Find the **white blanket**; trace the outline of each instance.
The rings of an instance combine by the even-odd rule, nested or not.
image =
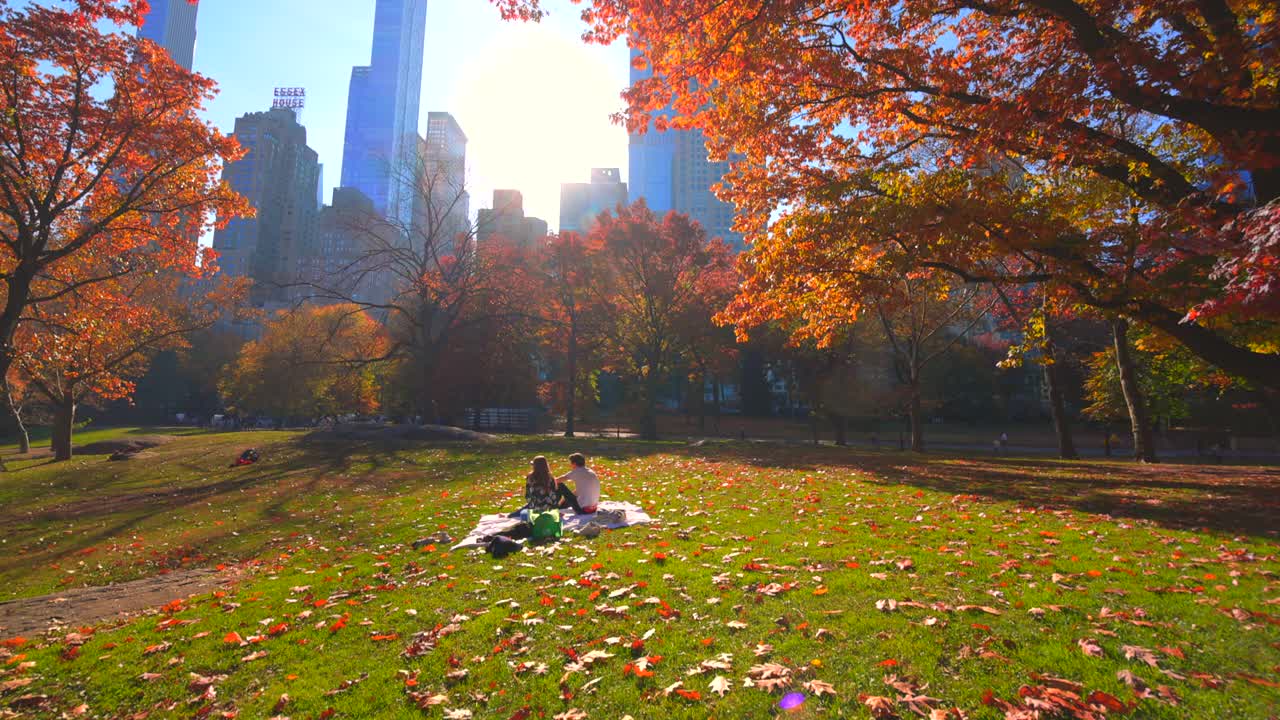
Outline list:
[[[598,510],[611,510],[620,511],[625,519],[621,522],[607,523],[597,520],[597,514],[575,514],[570,510],[561,512],[563,534],[577,533],[593,521],[608,529],[614,529],[650,523],[654,520],[639,506],[629,503],[610,501],[601,501],[598,506]],[[478,524],[467,537],[452,548],[457,550],[483,546],[485,537],[506,533],[520,523],[519,518],[510,518],[505,514],[483,515]]]

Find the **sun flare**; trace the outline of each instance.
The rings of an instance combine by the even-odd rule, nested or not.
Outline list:
[[[610,114],[622,108],[620,80],[608,63],[608,50],[589,46],[537,25],[505,25],[476,53],[469,65],[473,69],[451,105],[468,138],[468,157],[473,207],[488,207],[493,188],[514,188],[524,193],[526,213],[546,219],[553,228],[558,225],[559,189],[562,182],[586,182],[591,167],[626,167],[626,130],[607,121]]]

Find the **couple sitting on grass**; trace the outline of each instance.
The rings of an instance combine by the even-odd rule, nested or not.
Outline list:
[[[526,478],[525,489],[525,505],[509,517],[519,517],[527,511],[533,513],[556,509],[571,509],[578,514],[590,514],[596,512],[600,496],[600,482],[598,476],[586,466],[586,459],[581,453],[575,453],[568,457],[573,469],[558,478],[552,475],[547,459],[542,456],[535,457],[532,462],[533,470]],[[566,486],[565,480],[572,480],[576,493]]]

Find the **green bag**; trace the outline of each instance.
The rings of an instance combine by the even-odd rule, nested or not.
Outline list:
[[[530,522],[532,526],[531,538],[535,540],[553,538],[560,538],[562,534],[562,524],[558,509],[552,509],[547,511],[530,513]]]

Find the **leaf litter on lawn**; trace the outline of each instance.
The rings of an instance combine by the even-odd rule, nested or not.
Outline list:
[[[234,591],[176,607],[167,620],[41,637],[27,647],[1,647],[2,681],[32,680],[0,696],[0,708],[23,695],[48,695],[37,712],[71,711],[81,700],[55,692],[62,682],[78,684],[93,714],[166,713],[179,706],[213,715],[268,716],[284,695],[291,716],[354,715],[380,701],[444,717],[624,716],[736,716],[768,711],[781,693],[803,691],[814,704],[855,697],[874,717],[962,718],[990,707],[1011,716],[1100,718],[1137,709],[1159,716],[1218,717],[1263,706],[1280,654],[1265,634],[1274,624],[1269,602],[1280,595],[1274,542],[1164,527],[1143,521],[902,484],[874,466],[849,468],[837,454],[793,451],[764,459],[734,452],[695,456],[646,447],[593,460],[611,497],[635,500],[653,512],[656,523],[526,551],[501,561],[408,543],[427,530],[463,536],[479,514],[512,504],[529,447],[488,449],[470,465],[434,451],[416,457],[417,477],[398,479],[374,467],[349,473],[343,493],[322,489],[293,499],[296,508],[324,509],[324,519],[303,535],[283,534],[270,553],[245,559],[251,570]],[[107,667],[129,663],[144,699],[120,701]],[[184,666],[218,679],[196,688],[185,687],[179,672]],[[927,477],[935,462],[911,464],[910,477]],[[445,478],[439,491],[419,476]]]

